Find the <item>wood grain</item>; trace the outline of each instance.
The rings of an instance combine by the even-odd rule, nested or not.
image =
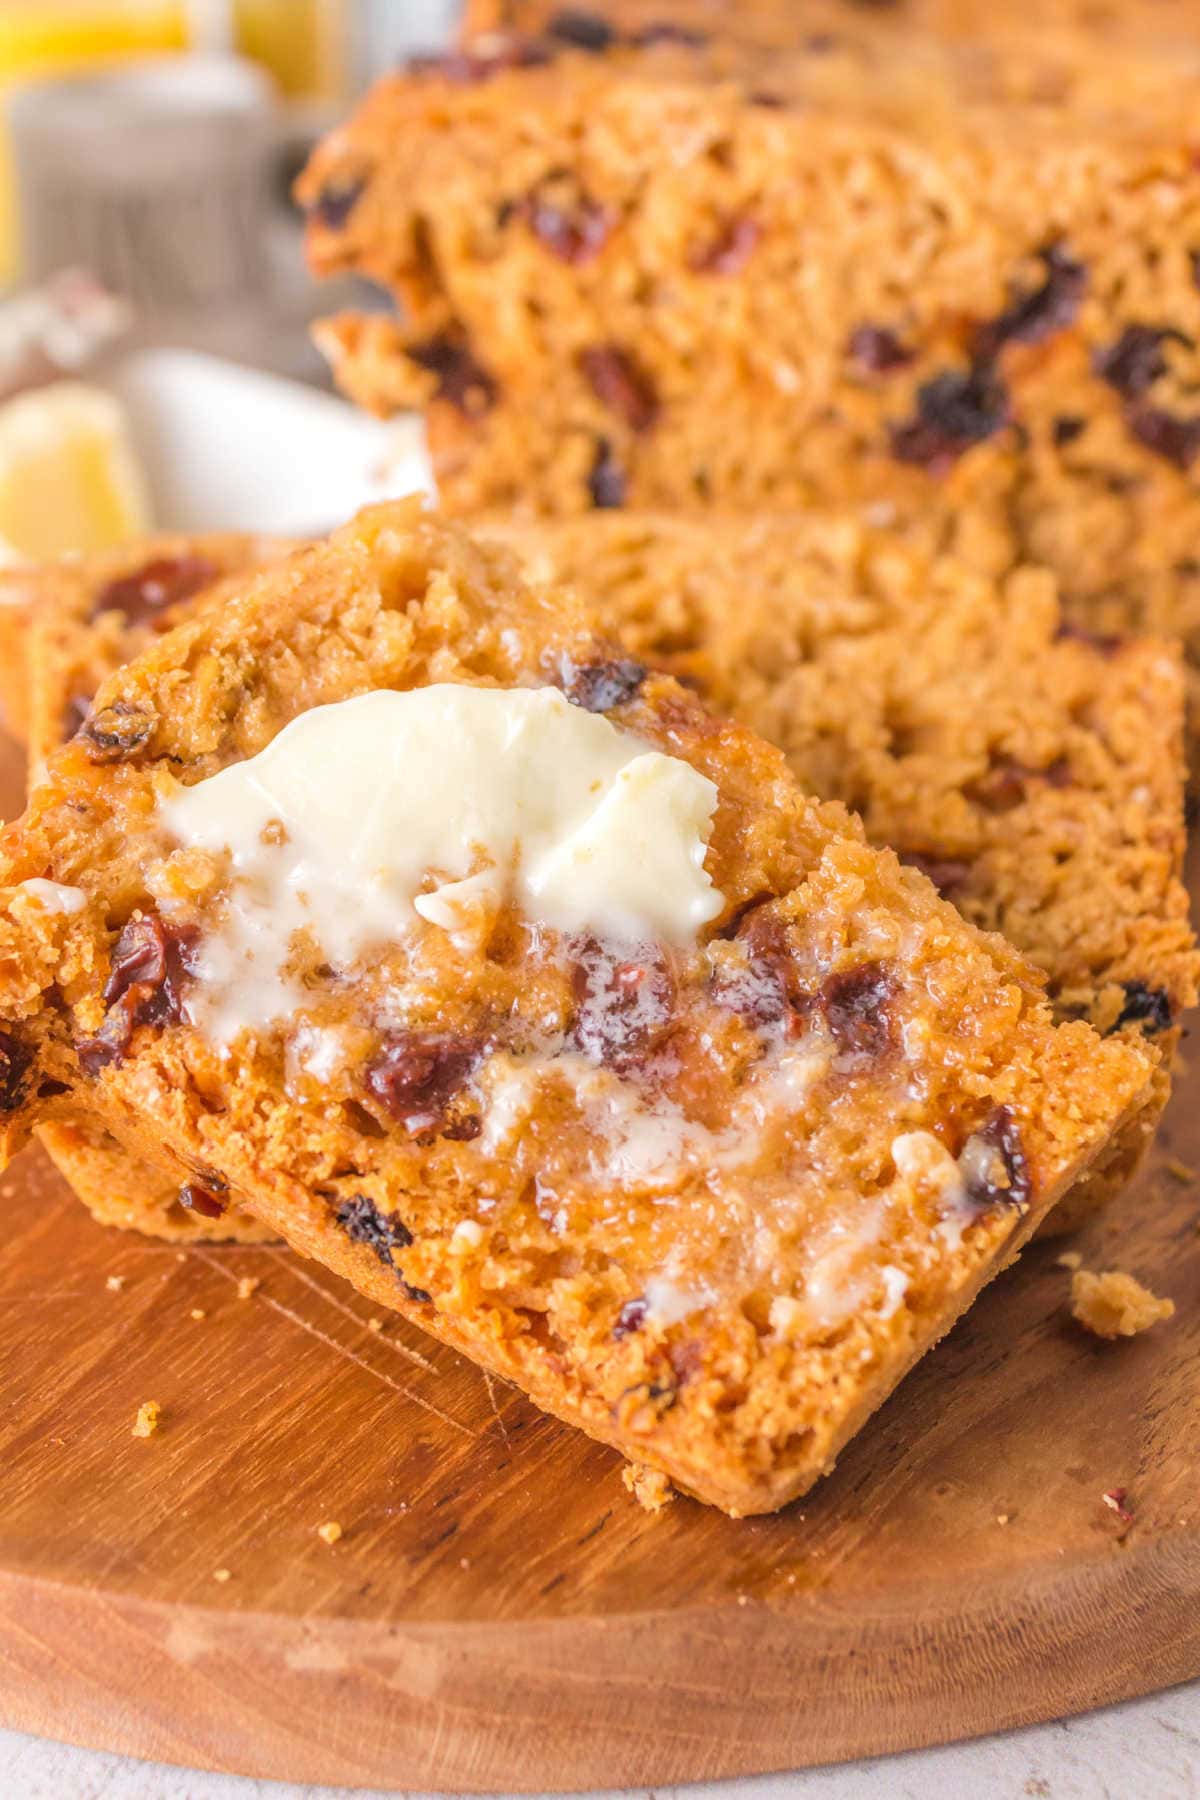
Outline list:
[[[618,1460],[395,1319],[372,1332],[368,1305],[322,1270],[270,1249],[174,1250],[95,1227],[36,1150],[0,1179],[0,1711],[4,1724],[147,1757],[295,1781],[474,1790],[655,1784],[796,1766],[963,1737],[1089,1707],[1200,1674],[1200,1189],[1167,1162],[1200,1163],[1200,1071],[1181,1084],[1150,1169],[1076,1244],[1090,1267],[1125,1266],[1177,1301],[1176,1320],[1141,1339],[1111,1347],[1089,1338],[1068,1320],[1060,1244],[1029,1250],[849,1448],[834,1476],[787,1514],[738,1523],[686,1500],[651,1519],[624,1494]],[[161,1432],[146,1441],[130,1435],[138,1405],[153,1397],[164,1407]],[[1105,1506],[1103,1493],[1126,1488],[1132,1524]],[[315,1530],[330,1519],[345,1529],[332,1547]],[[261,1282],[251,1299],[237,1297],[242,1276]]]

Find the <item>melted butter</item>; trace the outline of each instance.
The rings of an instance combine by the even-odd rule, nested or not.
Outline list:
[[[74,914],[82,910],[86,903],[86,896],[81,889],[34,876],[21,882],[16,890],[35,900],[45,911],[67,914]]]
[[[406,692],[379,691],[311,710],[291,722],[261,753],[163,801],[160,817],[181,845],[230,854],[232,879],[220,925],[202,941],[188,1015],[221,1043],[292,1013],[302,1000],[285,969],[296,934],[310,932],[328,961],[345,967],[372,946],[408,937],[421,917],[435,928],[469,935],[510,899],[525,916],[560,931],[687,944],[723,904],[703,866],[717,797],[714,785],[689,766],[571,704],[554,688],[504,690],[442,684]]]

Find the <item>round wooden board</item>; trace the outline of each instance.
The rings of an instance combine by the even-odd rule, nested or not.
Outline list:
[[[274,1249],[175,1250],[94,1226],[37,1150],[25,1154],[0,1181],[0,1719],[14,1727],[146,1757],[262,1777],[387,1787],[473,1790],[661,1784],[806,1765],[959,1738],[1088,1708],[1200,1674],[1200,1189],[1183,1165],[1200,1162],[1200,1070],[1181,1084],[1149,1170],[1075,1245],[1090,1267],[1127,1267],[1178,1302],[1175,1321],[1127,1344],[1102,1345],[1071,1324],[1059,1244],[1034,1246],[866,1428],[819,1490],[782,1516],[738,1523],[683,1499],[652,1519],[624,1493],[618,1460],[394,1318],[372,1332],[369,1306],[323,1270]],[[130,1435],[140,1403],[162,1403],[163,1429],[147,1441]],[[331,1546],[316,1531],[330,1519],[345,1530]],[[241,1276],[261,1282],[251,1299],[237,1297]],[[1103,1497],[1125,1489],[1125,1519]]]

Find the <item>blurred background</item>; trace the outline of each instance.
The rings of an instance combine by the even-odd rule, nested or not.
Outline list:
[[[453,30],[458,0],[0,0],[0,555],[8,559],[95,548],[148,529],[237,528],[250,512],[258,529],[317,530],[375,493],[399,454],[407,482],[414,479],[408,443],[335,402],[307,331],[313,318],[362,295],[327,283],[319,293],[304,270],[301,218],[290,197],[291,183],[313,142],[374,78],[413,52],[443,44]],[[284,481],[278,451],[300,435],[309,451]]]

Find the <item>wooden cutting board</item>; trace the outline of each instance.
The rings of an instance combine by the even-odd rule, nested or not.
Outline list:
[[[1070,1322],[1058,1245],[1036,1245],[905,1384],[811,1497],[781,1516],[737,1523],[685,1499],[650,1518],[623,1491],[618,1460],[391,1316],[373,1332],[369,1306],[325,1272],[274,1249],[175,1250],[96,1227],[36,1150],[0,1178],[0,1721],[32,1732],[187,1765],[300,1781],[457,1790],[644,1785],[778,1769],[955,1739],[1079,1710],[1200,1675],[1200,1187],[1183,1165],[1200,1164],[1200,1069],[1182,1082],[1151,1165],[1132,1190],[1074,1244],[1090,1267],[1124,1266],[1177,1300],[1177,1318],[1137,1341],[1105,1346]],[[162,1404],[162,1430],[145,1441],[130,1434],[140,1403]],[[332,1546],[316,1530],[331,1520],[344,1529]],[[251,1299],[237,1297],[242,1276],[261,1282]],[[1104,1501],[1124,1489],[1123,1516]]]

